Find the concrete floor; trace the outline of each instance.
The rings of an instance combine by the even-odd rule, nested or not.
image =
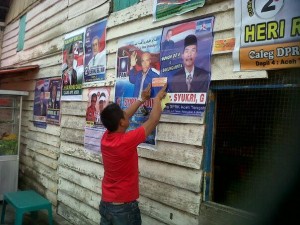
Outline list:
[[[47,211],[39,211],[38,214],[37,218],[33,218],[29,215],[31,214],[25,214],[25,216],[23,218],[23,224],[21,225],[48,225],[48,218]],[[14,217],[15,213],[13,208],[9,205],[7,205],[6,208],[5,218],[4,225],[14,225]],[[56,214],[53,213],[53,224],[56,225],[73,225],[60,216]],[[2,211],[3,201],[0,201],[0,213],[2,216]]]

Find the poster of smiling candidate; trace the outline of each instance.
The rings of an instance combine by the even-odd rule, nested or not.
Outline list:
[[[164,113],[169,114],[181,115],[202,116],[205,109],[207,92],[209,87],[211,76],[211,61],[210,63],[213,40],[213,29],[214,19],[213,17],[209,17],[163,28],[163,31],[161,45],[161,76],[166,77],[168,85],[167,90],[171,97],[170,102],[165,108]]]
[[[85,56],[84,79],[84,83],[91,82],[95,82],[105,80],[106,66],[106,28],[107,20],[105,19],[86,28],[85,39]]]

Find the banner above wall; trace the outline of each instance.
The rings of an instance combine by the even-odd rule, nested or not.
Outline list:
[[[299,0],[278,0],[274,1],[270,0],[251,0],[245,1],[235,0],[235,30],[236,40],[235,49],[233,53],[234,67],[234,71],[249,70],[270,70],[275,69],[300,67],[300,7]]]
[[[154,21],[157,21],[165,19],[172,17],[176,15],[180,15],[193,10],[204,5],[205,1],[206,0],[154,0],[153,13]]]

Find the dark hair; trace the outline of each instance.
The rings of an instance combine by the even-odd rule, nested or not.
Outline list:
[[[95,93],[93,93],[91,97],[91,100],[94,96],[95,97],[97,98],[97,94]]]
[[[166,35],[171,31],[173,30],[171,29],[169,29],[166,33]]]
[[[44,88],[43,86],[40,90],[40,92],[44,92]]]
[[[185,48],[190,45],[196,45],[197,47],[197,37],[194,35],[190,35],[186,36],[186,37],[184,41],[184,48]]]
[[[124,119],[124,113],[123,111],[118,104],[114,103],[112,103],[105,107],[103,111],[101,113],[101,119],[102,123],[107,129],[108,130],[112,132],[116,131],[118,129],[120,120],[123,119]]]

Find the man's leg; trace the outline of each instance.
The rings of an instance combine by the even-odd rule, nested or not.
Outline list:
[[[112,220],[112,218],[110,214],[109,215],[109,210],[107,206],[101,202],[99,206],[99,212],[101,216],[100,225],[113,225],[111,218]]]
[[[112,219],[113,225],[141,225],[141,219],[140,210],[138,206],[138,202],[136,201],[122,205],[114,205],[113,210],[111,210]]]

